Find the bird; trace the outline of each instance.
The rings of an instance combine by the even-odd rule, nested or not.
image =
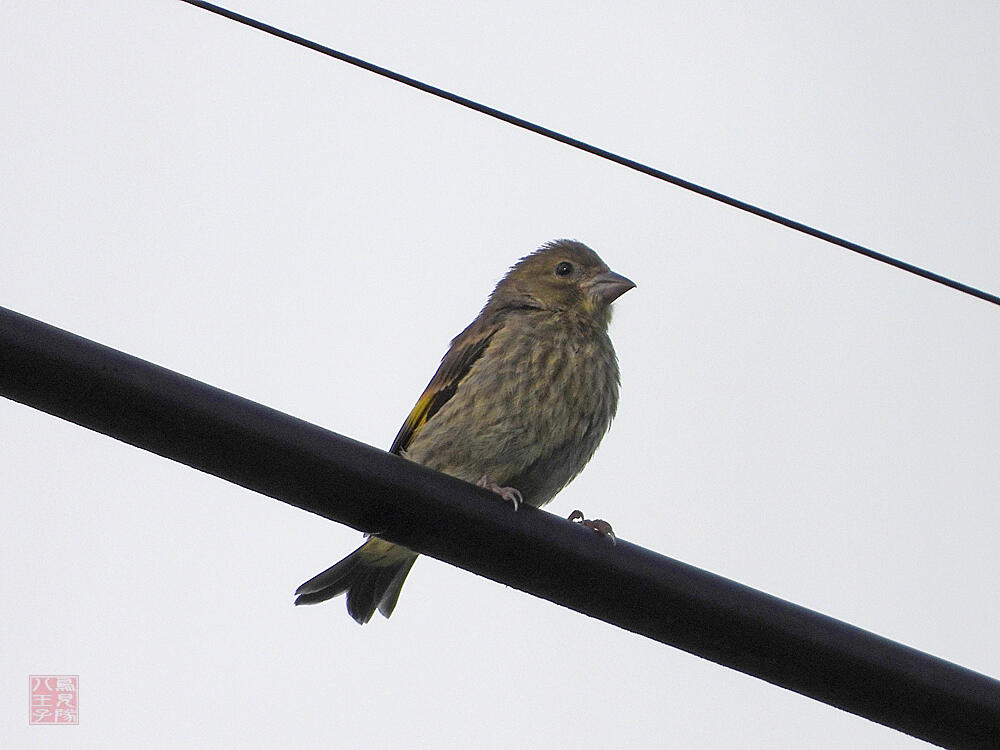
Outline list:
[[[493,491],[517,508],[522,503],[537,507],[545,505],[585,467],[607,431],[617,409],[620,379],[617,357],[608,334],[612,303],[636,284],[610,269],[592,248],[576,240],[562,239],[549,242],[517,261],[498,282],[478,316],[453,339],[438,368],[395,437],[389,452]],[[402,585],[418,555],[406,547],[371,535],[357,550],[297,588],[295,605],[318,603],[346,592],[348,613],[360,624],[366,624],[377,610],[388,619],[396,607]],[[604,521],[586,521],[578,510],[568,520],[580,520],[601,533],[611,533]]]

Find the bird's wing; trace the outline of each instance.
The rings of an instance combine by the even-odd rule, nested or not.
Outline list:
[[[482,327],[474,323],[455,339],[435,374],[411,411],[392,444],[390,452],[401,455],[407,447],[417,430],[429,420],[455,393],[462,379],[466,376],[473,365],[483,354],[500,326]]]

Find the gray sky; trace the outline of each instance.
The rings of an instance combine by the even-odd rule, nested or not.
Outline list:
[[[548,509],[609,518],[621,537],[991,675],[1000,675],[998,342],[1000,310],[984,303],[343,65],[178,2],[5,2],[0,7],[0,169],[0,304],[372,444],[386,447],[447,348],[511,262],[550,238],[577,237],[640,285],[619,301],[612,331],[624,375],[620,414],[589,468]],[[393,619],[358,628],[339,600],[309,609],[291,606],[294,587],[357,546],[359,533],[2,399],[4,527],[0,548],[4,605],[0,661],[0,746],[22,748],[379,746],[786,748],[910,748],[922,743],[856,717],[423,557],[412,571]],[[238,1],[234,9],[995,292],[1000,291],[997,3],[627,3],[364,3]],[[28,674],[80,674],[81,725],[59,729],[26,726]]]

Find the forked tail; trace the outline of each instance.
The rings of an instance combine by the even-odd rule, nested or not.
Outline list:
[[[320,603],[346,592],[348,613],[360,624],[368,623],[377,608],[386,617],[390,616],[396,605],[403,582],[418,555],[407,548],[388,542],[377,537],[371,537],[360,547],[345,558],[301,585],[296,591],[295,605]]]

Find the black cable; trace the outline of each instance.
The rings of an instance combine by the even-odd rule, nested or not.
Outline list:
[[[952,748],[1000,748],[1000,681],[619,539],[616,544],[550,513],[523,505],[517,512],[491,492],[12,311],[0,307],[0,395],[201,470],[359,530],[377,530],[380,536],[467,570],[915,736]]]
[[[688,190],[857,253],[1000,306],[1000,296],[995,295],[823,231],[660,170],[488,106],[344,53],[211,3],[200,0],[181,0],[181,1],[249,26],[371,72],[576,148]]]

